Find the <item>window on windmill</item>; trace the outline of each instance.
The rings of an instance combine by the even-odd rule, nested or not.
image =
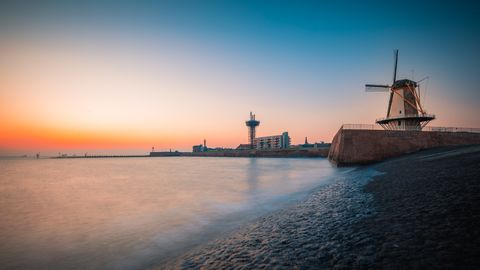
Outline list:
[[[399,114],[402,114],[402,111],[400,109]]]

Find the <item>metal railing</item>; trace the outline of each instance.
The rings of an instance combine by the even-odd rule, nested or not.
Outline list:
[[[422,131],[431,132],[459,132],[476,133],[480,133],[480,128],[476,128],[454,127],[439,127],[427,126],[422,129]],[[385,130],[380,125],[376,124],[343,124],[341,128],[341,129],[350,130]],[[398,131],[413,131],[411,130],[404,130],[398,129]]]
[[[385,130],[380,125],[376,124],[343,124],[341,128],[341,129],[352,130]]]
[[[431,114],[412,114],[408,115],[399,115],[392,117],[385,117],[376,119],[377,122],[381,121],[390,120],[408,119],[419,118],[428,118],[435,119],[435,115]]]
[[[480,128],[474,128],[456,127],[434,127],[429,126],[424,128],[423,127],[423,131],[428,131],[447,132],[463,132],[476,133],[480,133]]]

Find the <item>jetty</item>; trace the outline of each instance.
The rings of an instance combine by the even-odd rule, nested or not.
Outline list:
[[[283,158],[304,158],[321,157],[326,158],[329,152],[329,148],[327,145],[326,147],[306,149],[289,148],[285,149],[257,150],[253,149],[247,150],[237,150],[235,149],[229,150],[214,151],[198,152],[150,152],[150,157],[168,157],[172,156],[195,157],[260,157]]]

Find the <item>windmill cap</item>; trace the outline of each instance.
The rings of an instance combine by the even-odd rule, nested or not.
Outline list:
[[[413,87],[417,87],[417,83],[414,81],[407,79],[401,79],[403,80],[399,80],[395,81],[395,82],[392,87],[395,88],[402,88],[410,86]]]

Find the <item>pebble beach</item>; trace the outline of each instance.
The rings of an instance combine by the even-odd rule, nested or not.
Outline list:
[[[480,231],[480,146],[442,148],[423,151],[369,166],[359,167],[336,178],[331,184],[317,188],[304,200],[260,218],[212,241],[197,247],[163,264],[151,268],[156,269],[375,269],[379,268],[388,269],[479,269]]]

